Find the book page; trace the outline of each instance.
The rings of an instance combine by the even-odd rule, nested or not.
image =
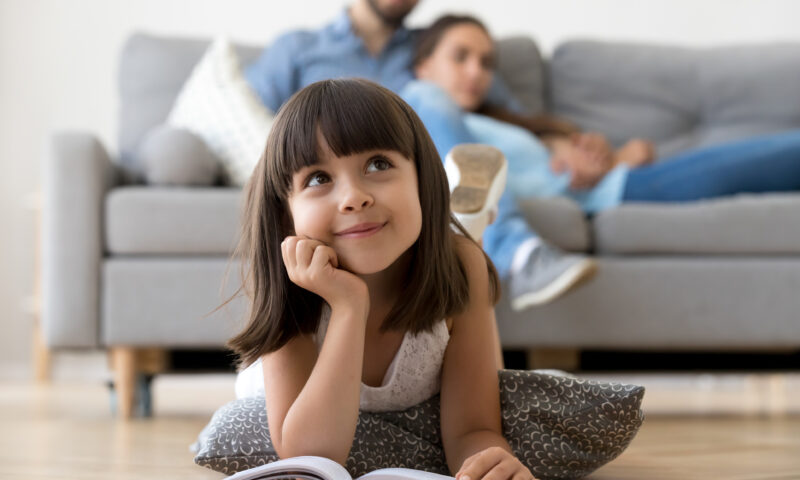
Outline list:
[[[373,471],[357,478],[356,480],[418,480],[453,480],[454,477],[418,470],[403,468],[387,468]]]
[[[285,478],[301,478],[307,480],[353,480],[344,468],[336,462],[327,458],[314,456],[300,456],[281,460],[239,472],[225,479],[228,480],[263,480]]]

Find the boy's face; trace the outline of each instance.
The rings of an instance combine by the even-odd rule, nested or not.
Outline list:
[[[319,164],[303,168],[293,175],[291,190],[288,201],[297,236],[311,238],[325,243],[336,251],[340,266],[356,274],[366,275],[382,271],[389,267],[416,242],[421,232],[422,218],[415,163],[398,152],[387,150],[374,150],[342,157],[335,157],[323,139]]]

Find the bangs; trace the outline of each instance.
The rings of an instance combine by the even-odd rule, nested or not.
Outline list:
[[[399,152],[408,159],[415,160],[414,133],[411,120],[394,94],[385,88],[365,80],[327,80],[310,85],[291,98],[280,111],[268,139],[266,151],[268,166],[272,174],[270,178],[281,183],[272,185],[282,198],[286,198],[291,190],[292,175],[302,168],[320,163],[319,134],[326,141],[330,149],[337,157],[346,156],[372,150],[391,150]]]

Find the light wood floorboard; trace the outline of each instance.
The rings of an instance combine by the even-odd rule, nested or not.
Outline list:
[[[57,382],[47,385],[28,383],[0,383],[0,479],[85,479],[89,480],[130,479],[219,479],[224,476],[194,465],[188,447],[215,409],[232,398],[233,380],[232,375],[163,375],[155,381],[155,418],[121,422],[110,417],[108,390],[96,382]],[[647,418],[641,430],[627,451],[617,459],[590,476],[592,480],[726,479],[731,480],[800,479],[800,375],[657,376],[649,375],[592,375],[597,379],[637,382],[648,386],[644,407]]]

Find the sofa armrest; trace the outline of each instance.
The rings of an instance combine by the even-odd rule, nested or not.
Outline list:
[[[103,254],[102,210],[104,194],[117,182],[118,173],[104,147],[94,135],[80,132],[59,132],[52,137],[49,152],[43,164],[42,259],[42,324],[45,342],[49,347],[97,347],[100,338],[99,325],[101,282],[100,273]]]

